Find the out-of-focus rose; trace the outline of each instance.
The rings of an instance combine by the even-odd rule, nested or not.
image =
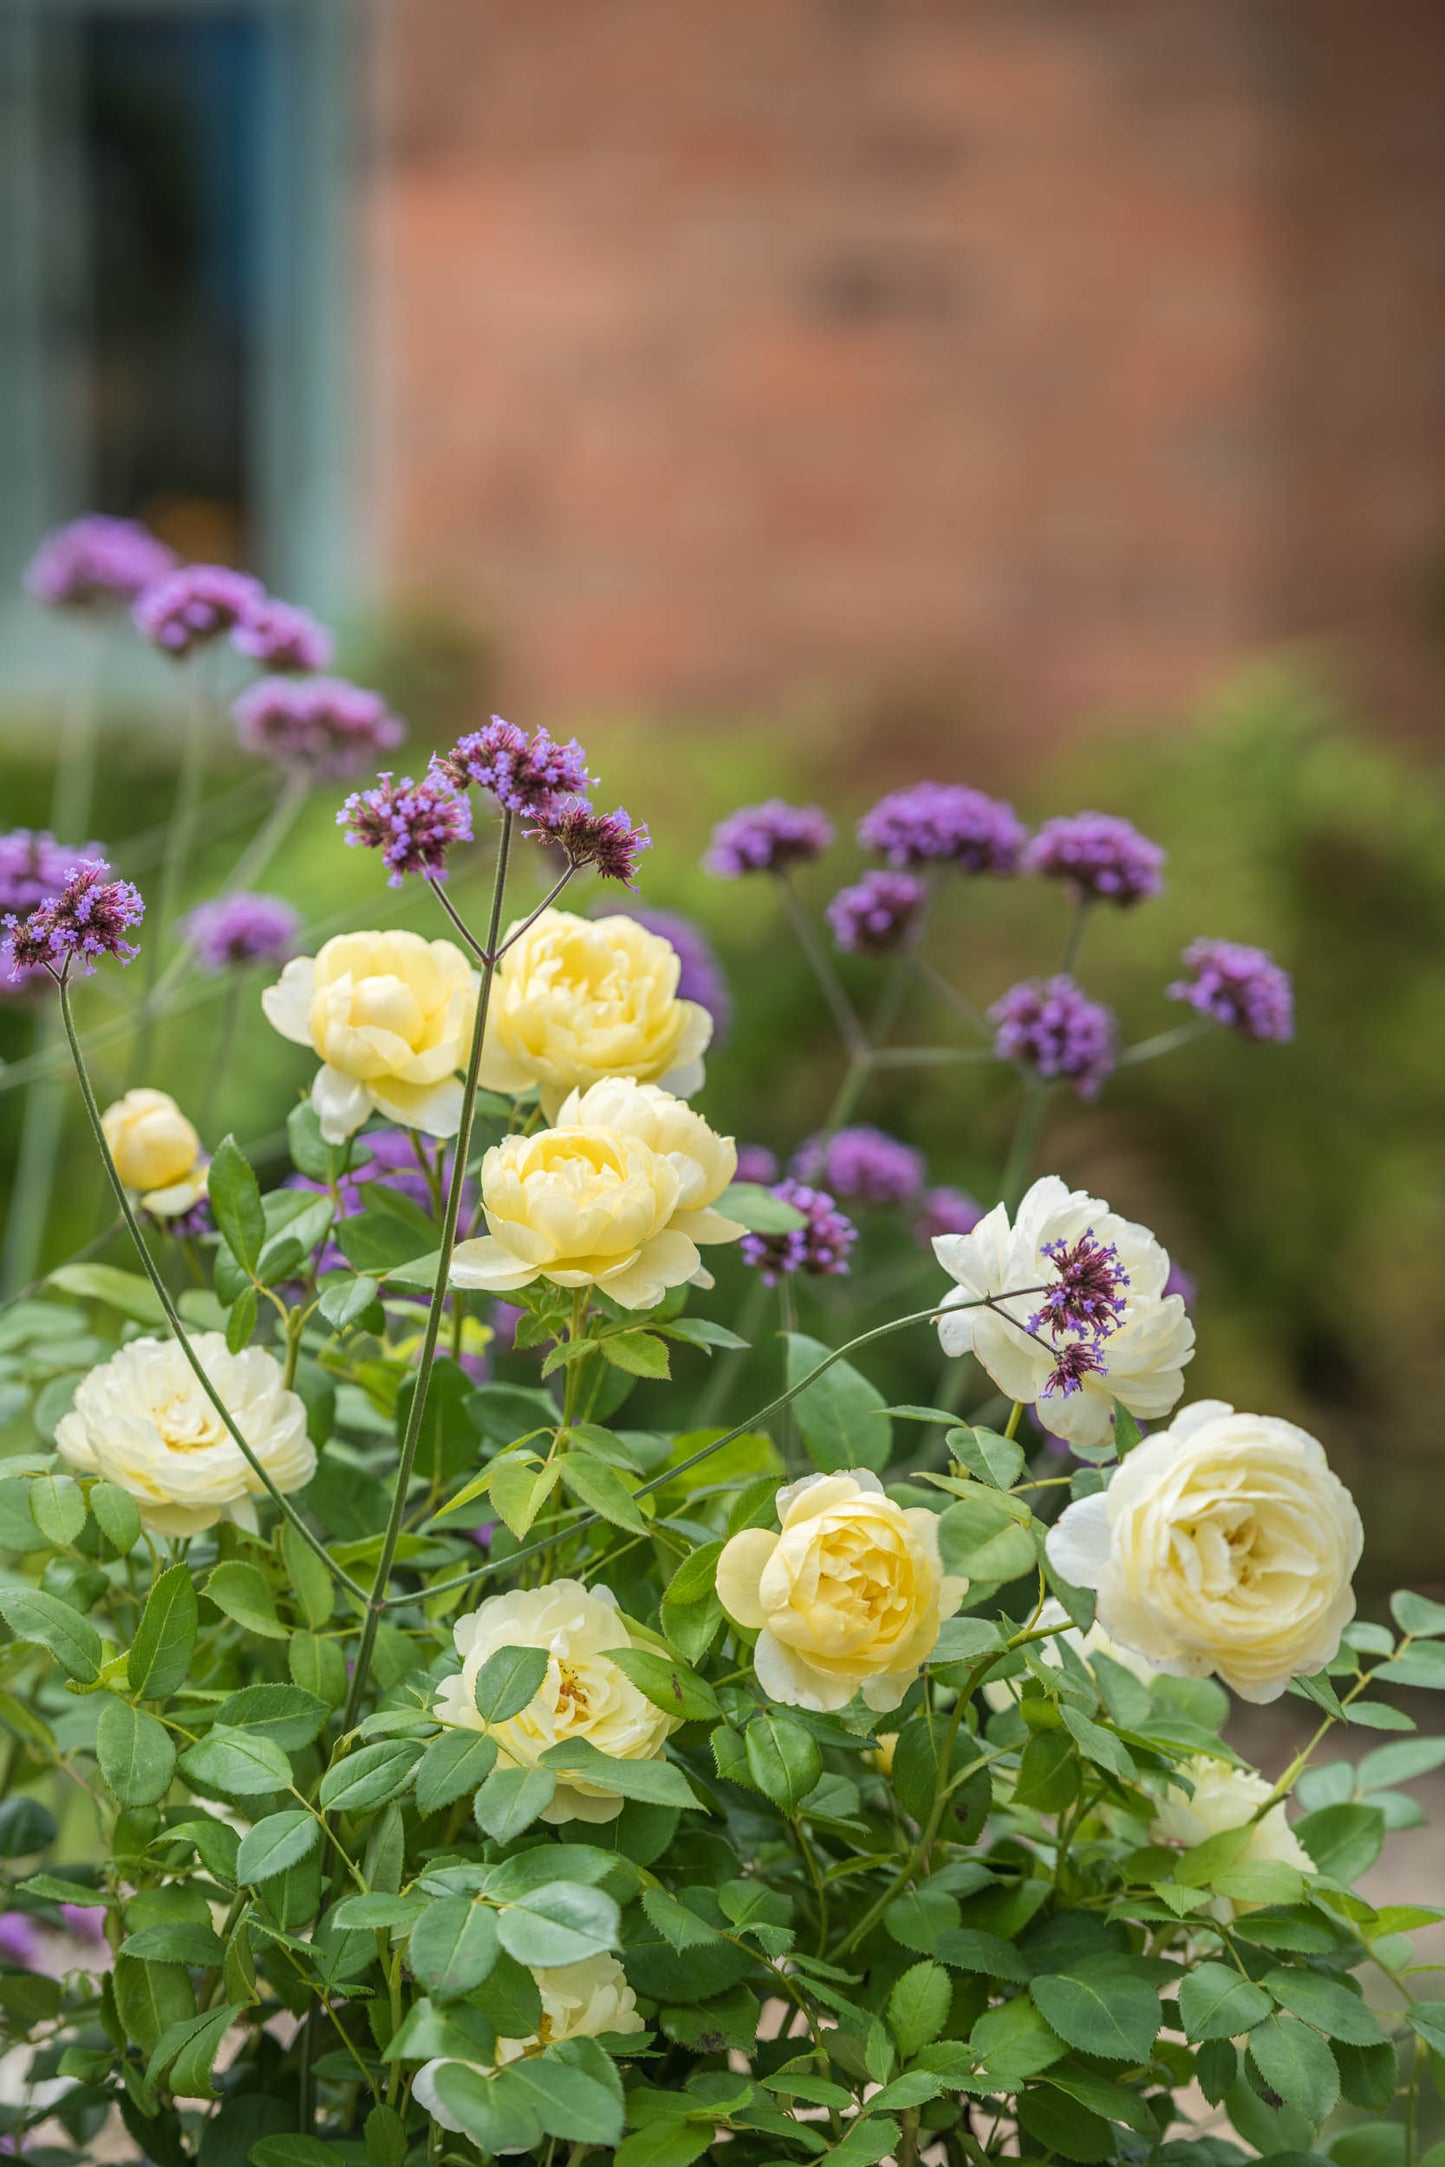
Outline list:
[[[864,1757],[875,1770],[885,1776],[891,1776],[899,1734],[895,1732],[878,1733],[875,1747]]]
[[[255,1529],[255,1500],[265,1488],[229,1433],[176,1342],[145,1338],[131,1342],[81,1381],[72,1408],[58,1423],[55,1440],[63,1457],[81,1472],[94,1474],[128,1491],[137,1501],[143,1522],[156,1533],[187,1537],[224,1519]],[[281,1365],[265,1350],[253,1347],[233,1356],[220,1332],[194,1334],[191,1344],[236,1425],[280,1492],[303,1488],[315,1473],[316,1455],[306,1431],[305,1408],[299,1396],[285,1387]]]
[[[611,1590],[565,1578],[531,1590],[518,1590],[493,1597],[456,1623],[453,1637],[463,1668],[440,1682],[434,1708],[442,1724],[487,1732],[497,1741],[501,1766],[535,1767],[547,1747],[580,1737],[616,1760],[660,1758],[673,1721],[648,1700],[609,1658],[609,1651],[634,1646]],[[501,1647],[546,1647],[550,1657],[543,1683],[525,1709],[502,1722],[485,1724],[475,1706],[475,1682],[485,1661]],[[573,1776],[561,1782],[541,1818],[554,1823],[573,1819],[598,1823],[615,1819],[623,1800]]]
[[[621,1965],[613,1955],[604,1951],[569,1966],[531,1969],[543,2006],[538,2032],[526,2039],[498,2038],[491,2064],[462,2064],[484,2076],[545,2046],[570,2038],[637,2033],[647,2029]],[[421,2066],[413,2082],[413,2098],[441,2128],[463,2133],[465,2124],[453,2115],[438,2091],[437,2074],[450,2064],[440,2057]]]
[[[1097,1653],[1121,1665],[1147,1686],[1156,1674],[1154,1668],[1134,1651],[1114,1642],[1096,1619],[1086,1633],[1071,1625],[1063,1604],[1051,1596],[1041,1605],[1036,1623],[1038,1628],[1064,1628],[1032,1644],[1034,1654],[1045,1663],[1061,1669],[1060,1641],[1064,1641],[1086,1662]],[[983,1697],[991,1709],[1001,1713],[1012,1705],[1024,1679],[993,1679],[982,1686]]]
[[[1272,1795],[1272,1786],[1258,1773],[1210,1756],[1195,1756],[1181,1763],[1177,1772],[1192,1784],[1192,1796],[1172,1785],[1158,1806],[1150,1831],[1151,1842],[1192,1848],[1211,1838],[1245,1826]],[[1237,1863],[1278,1863],[1309,1873],[1313,1865],[1288,1823],[1284,1802],[1280,1801],[1253,1822]],[[1212,1915],[1226,1923],[1237,1913],[1258,1908],[1247,1900],[1216,1897],[1209,1907]]]
[[[169,1094],[149,1087],[132,1089],[106,1109],[101,1118],[106,1143],[125,1187],[140,1193],[145,1208],[157,1216],[167,1217],[188,1211],[205,1192],[205,1174],[198,1164],[201,1148],[199,1134]]]
[[[887,1497],[877,1477],[867,1470],[807,1477],[778,1491],[779,1534],[760,1528],[745,1529],[728,1541],[717,1564],[717,1593],[724,1608],[739,1625],[758,1632],[753,1664],[760,1686],[772,1700],[820,1711],[842,1708],[860,1689],[867,1706],[882,1712],[896,1707],[936,1644],[941,1622],[959,1608],[968,1584],[941,1571],[935,1514],[923,1508],[902,1509]]]
[[[484,1158],[480,1185],[489,1234],[457,1245],[451,1273],[452,1285],[506,1293],[542,1277],[561,1287],[599,1286],[625,1308],[653,1307],[669,1287],[687,1282],[710,1284],[696,1246],[738,1239],[744,1229],[710,1207],[729,1185],[736,1163],[735,1148],[681,1101],[631,1079],[610,1079],[564,1101],[556,1128],[502,1140]]]
[[[616,1075],[660,1083],[679,1096],[688,1096],[702,1084],[702,1056],[713,1034],[712,1018],[701,1005],[676,998],[681,963],[670,943],[621,913],[590,921],[549,908],[508,948],[500,964],[491,998],[481,1080],[490,1088],[514,1094],[538,1085],[544,1109],[551,1118],[568,1092]]]
[[[456,945],[402,930],[345,934],[326,942],[315,958],[296,958],[262,997],[263,1012],[282,1036],[313,1048],[323,1061],[310,1094],[324,1137],[331,1144],[343,1143],[375,1110],[400,1125],[440,1137],[454,1135],[460,1119],[462,1088],[456,1072],[464,1063],[475,1016],[478,976]]]
[[[1217,1675],[1244,1699],[1262,1704],[1280,1697],[1292,1676],[1314,1673],[1331,1660],[1356,1607],[1351,1582],[1364,1540],[1358,1511],[1315,1439],[1285,1420],[1237,1412],[1223,1402],[1202,1401],[1180,1412],[1168,1430],[1146,1439],[1121,1465],[1106,1491],[1071,1504],[1047,1537],[1054,1568],[1073,1584],[1098,1589],[1098,1618],[1109,1634],[1166,1674]]]

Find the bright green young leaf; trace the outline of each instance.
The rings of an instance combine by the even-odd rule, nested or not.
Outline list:
[[[941,1513],[938,1525],[939,1543],[945,1570],[979,1582],[1006,1582],[1034,1569],[1037,1553],[1029,1527],[997,1490],[968,1484],[969,1493]]]
[[[711,1686],[686,1663],[645,1648],[620,1648],[609,1651],[609,1658],[654,1705],[682,1721],[715,1722],[722,1719],[722,1709]]]
[[[289,1788],[292,1778],[291,1764],[282,1749],[263,1735],[215,1724],[206,1735],[180,1755],[182,1772],[205,1786],[236,1797],[259,1795]]]
[[[751,1719],[743,1737],[748,1768],[753,1785],[785,1813],[795,1815],[822,1775],[822,1754],[813,1736],[794,1720],[768,1709]]]
[[[1319,1872],[1343,1883],[1352,1883],[1376,1861],[1383,1847],[1384,1815],[1379,1807],[1355,1803],[1327,1805],[1306,1815],[1295,1826],[1295,1834]]]
[[[215,1721],[234,1729],[254,1731],[269,1737],[287,1752],[296,1752],[315,1741],[324,1726],[329,1712],[326,1701],[294,1685],[257,1684],[246,1686],[229,1695],[215,1710]]]
[[[223,1613],[252,1633],[264,1638],[286,1640],[289,1631],[278,1619],[270,1586],[260,1567],[238,1560],[229,1560],[216,1565],[207,1580],[204,1593]]]
[[[946,1969],[926,1960],[907,1969],[895,1983],[888,2000],[887,2023],[901,2058],[906,2062],[940,2036],[946,2023],[953,1989]]]
[[[964,1426],[949,1429],[946,1441],[956,1460],[984,1482],[1000,1490],[1008,1490],[1017,1479],[1024,1465],[1025,1455],[1021,1445],[992,1431]]]
[[[87,1517],[86,1499],[74,1478],[64,1474],[49,1473],[33,1478],[30,1487],[30,1511],[38,1530],[56,1548],[66,1548],[73,1544],[84,1527]]]
[[[623,2129],[623,2095],[620,2077],[611,2059],[592,2037],[576,2037],[558,2042],[533,2059],[525,2057],[507,2069],[523,2085],[544,2132],[570,2143],[611,2149],[620,2143]]]
[[[541,1758],[541,1767],[554,1776],[577,1775],[604,1791],[646,1803],[683,1808],[697,1808],[698,1803],[681,1769],[663,1759],[625,1760],[606,1755],[589,1740],[575,1737],[546,1749]]]
[[[892,1432],[883,1395],[848,1362],[837,1361],[791,1402],[797,1423],[814,1465],[825,1473],[853,1467],[882,1472],[892,1454]],[[789,1333],[786,1340],[786,1382],[791,1389],[833,1351],[822,1343],[799,1333]]]
[[[609,1364],[631,1375],[649,1379],[667,1379],[670,1375],[670,1362],[666,1343],[654,1334],[634,1330],[604,1336],[599,1343],[603,1355]]]
[[[1390,1608],[1396,1623],[1402,1631],[1418,1638],[1431,1638],[1445,1634],[1445,1605],[1410,1591],[1399,1591],[1391,1597]]]
[[[0,1614],[17,1639],[45,1646],[71,1678],[88,1686],[97,1681],[104,1656],[103,1645],[93,1625],[66,1601],[31,1586],[0,1587]]]
[[[574,1451],[566,1454],[560,1462],[562,1483],[583,1505],[614,1525],[636,1532],[645,1532],[649,1523],[621,1476],[616,1470],[589,1454]]]
[[[422,1749],[416,1741],[396,1737],[363,1746],[330,1767],[322,1777],[318,1795],[323,1809],[353,1814],[372,1811],[408,1789]]]
[[[100,1302],[132,1320],[153,1328],[163,1328],[166,1320],[160,1300],[146,1277],[94,1262],[62,1265],[49,1275],[49,1284],[65,1292]]]
[[[332,1577],[322,1561],[289,1523],[283,1523],[280,1536],[282,1556],[292,1596],[306,1625],[314,1630],[328,1625],[332,1615],[334,1594]]]
[[[120,1804],[130,1807],[156,1804],[165,1797],[176,1767],[176,1748],[166,1728],[152,1715],[108,1694],[100,1712],[96,1732],[96,1753],[103,1779]]]
[[[723,1194],[715,1206],[721,1213],[752,1232],[767,1234],[781,1234],[796,1230],[806,1223],[804,1215],[797,1208],[758,1184],[734,1182]]]
[[[141,1538],[142,1526],[138,1506],[130,1493],[116,1485],[104,1481],[92,1485],[89,1498],[90,1509],[107,1541],[119,1556],[127,1554]]]
[[[255,1271],[266,1235],[265,1218],[256,1177],[232,1136],[226,1136],[212,1157],[208,1182],[208,1198],[215,1221],[237,1261],[248,1271]]]

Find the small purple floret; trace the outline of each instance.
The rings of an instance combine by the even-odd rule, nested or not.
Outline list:
[[[1042,1252],[1050,1261],[1058,1279],[1046,1289],[1040,1309],[1029,1320],[1028,1329],[1035,1334],[1045,1330],[1055,1337],[1067,1329],[1089,1334],[1097,1341],[1107,1338],[1124,1321],[1129,1276],[1121,1264],[1115,1244],[1100,1244],[1089,1227],[1072,1245],[1060,1239],[1044,1244]]]
[[[1023,858],[1024,871],[1070,883],[1081,900],[1107,900],[1124,907],[1161,893],[1165,852],[1124,818],[1093,811],[1047,820],[1028,845]]]
[[[949,863],[969,873],[1011,874],[1017,871],[1027,834],[1010,805],[967,786],[922,782],[887,795],[860,820],[856,834],[863,847],[880,852],[894,868],[909,868],[931,863]]]
[[[894,952],[906,942],[918,924],[926,898],[922,883],[905,872],[875,869],[863,875],[858,882],[841,890],[826,907],[838,949],[877,956]]]
[[[101,860],[89,860],[69,868],[62,891],[21,918],[10,912],[1,920],[6,936],[1,953],[14,981],[43,967],[58,978],[77,964],[84,975],[90,975],[99,955],[114,955],[124,966],[140,952],[124,935],[143,919],[145,905],[137,889],[129,882],[108,879],[109,867]]]
[[[703,861],[705,869],[719,877],[734,878],[753,872],[776,872],[818,858],[833,841],[834,829],[818,806],[796,807],[774,798],[760,805],[740,809],[715,827],[710,848]]]
[[[1081,1389],[1084,1379],[1089,1376],[1107,1374],[1107,1364],[1096,1343],[1086,1337],[1063,1342],[1057,1347],[1054,1364],[1042,1389],[1044,1396],[1057,1395],[1066,1397]]]
[[[904,1205],[916,1199],[924,1184],[926,1169],[922,1154],[874,1127],[857,1126],[807,1140],[794,1155],[790,1170],[795,1179],[823,1188],[844,1201],[886,1206]]]
[[[25,587],[33,598],[50,607],[85,608],[131,605],[145,589],[174,571],[177,561],[173,551],[140,522],[91,513],[55,529],[43,539],[25,574]]]
[[[1183,961],[1193,975],[1166,988],[1170,998],[1185,1001],[1199,1013],[1235,1030],[1244,1038],[1257,1042],[1288,1042],[1293,1036],[1293,995],[1290,975],[1263,949],[1222,940],[1199,939],[1184,950]]]
[[[700,1005],[713,1017],[712,1052],[718,1052],[727,1036],[732,1020],[732,1000],[721,962],[702,929],[680,913],[630,905],[628,915],[645,928],[667,940],[679,958],[680,970],[676,997]]]
[[[837,1209],[834,1199],[827,1193],[789,1178],[774,1185],[771,1194],[806,1214],[805,1225],[782,1234],[745,1234],[739,1245],[744,1261],[760,1270],[765,1284],[776,1285],[781,1277],[801,1272],[815,1276],[845,1275],[849,1272],[848,1255],[857,1239],[857,1227]]]
[[[926,1191],[914,1229],[915,1237],[923,1248],[930,1249],[935,1238],[945,1235],[965,1235],[971,1232],[984,1215],[983,1207],[971,1196],[956,1188],[940,1186]]]
[[[1093,1098],[1115,1065],[1115,1022],[1109,1009],[1089,999],[1070,977],[1061,975],[1045,982],[1029,981],[1013,986],[987,1013],[996,1028],[995,1051],[998,1058],[1032,1069],[1045,1079],[1071,1081],[1082,1097]]]
[[[521,816],[545,819],[567,798],[584,798],[596,779],[588,773],[584,749],[575,738],[564,744],[555,740],[545,728],[538,727],[529,738],[525,732],[495,714],[483,729],[462,737],[449,753],[438,757],[436,765],[457,790],[473,786],[489,791],[503,809]]]
[[[194,564],[181,567],[147,587],[134,604],[133,619],[140,634],[165,654],[177,659],[227,633],[266,601],[265,590],[257,579],[224,566]]]
[[[335,648],[332,633],[308,611],[268,595],[236,623],[230,636],[236,650],[269,672],[291,674],[316,672],[328,668]]]
[[[607,816],[594,811],[584,798],[558,801],[546,814],[538,816],[538,825],[524,832],[560,846],[574,870],[590,868],[600,876],[635,888],[638,859],[653,844],[646,824],[634,824],[621,806]]]
[[[270,675],[246,689],[233,704],[232,713],[241,747],[296,773],[347,780],[375,763],[377,756],[395,748],[405,736],[404,724],[388,710],[383,696],[342,679],[323,677],[297,678]]]
[[[408,874],[440,881],[447,877],[445,860],[449,848],[472,838],[470,807],[439,775],[431,774],[418,783],[383,772],[374,788],[350,795],[335,819],[346,831],[346,844],[380,850],[388,871],[388,885],[399,888]]]
[[[293,955],[301,923],[298,913],[281,898],[262,894],[234,893],[199,904],[184,922],[183,934],[200,969],[213,975],[256,963],[280,964]]]

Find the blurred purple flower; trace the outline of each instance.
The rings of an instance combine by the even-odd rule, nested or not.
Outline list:
[[[745,1143],[738,1146],[736,1181],[768,1187],[777,1179],[779,1164],[776,1154],[761,1144]]]
[[[1093,1098],[1115,1065],[1115,1022],[1110,1010],[1088,998],[1071,977],[1060,975],[1048,981],[1026,981],[1011,988],[988,1011],[989,1021],[996,1025],[995,1051],[998,1058],[1034,1070],[1042,1079],[1071,1081],[1082,1097]]]
[[[827,906],[827,915],[832,926],[835,944],[841,951],[883,956],[904,945],[918,923],[926,898],[922,884],[906,872],[875,870],[865,873],[858,882],[841,890]]]
[[[472,840],[470,805],[438,775],[427,775],[417,784],[408,775],[396,780],[386,771],[372,788],[349,795],[335,819],[346,830],[345,843],[379,850],[388,869],[388,886],[400,887],[408,874],[439,881],[447,879],[446,854],[455,844]]]
[[[794,807],[776,798],[761,804],[738,810],[714,828],[711,845],[703,861],[705,869],[719,877],[734,878],[753,872],[774,872],[818,858],[833,841],[834,829],[818,806]]]
[[[104,1947],[106,1943],[105,1912],[100,1907],[62,1903],[59,1908],[66,1930],[76,1939],[94,1947]]]
[[[224,566],[191,564],[174,571],[145,588],[134,604],[133,621],[142,636],[164,653],[178,660],[227,632],[265,601],[265,591],[257,579]]]
[[[964,1235],[970,1233],[984,1215],[983,1209],[972,1196],[956,1188],[941,1186],[927,1190],[922,1199],[920,1212],[914,1224],[915,1237],[923,1248],[930,1248],[935,1238],[946,1235]]]
[[[922,1154],[874,1127],[862,1125],[811,1138],[798,1149],[790,1165],[790,1174],[807,1185],[824,1188],[841,1201],[885,1206],[907,1204],[919,1195],[927,1173]]]
[[[42,541],[26,571],[24,585],[33,598],[50,607],[75,608],[131,604],[147,588],[173,571],[177,562],[174,552],[138,521],[90,513],[53,530]]]
[[[399,745],[406,732],[401,720],[389,712],[382,695],[338,678],[318,677],[296,679],[270,675],[247,688],[233,704],[232,713],[241,747],[294,772],[347,780]]]
[[[1077,815],[1048,819],[1025,849],[1022,868],[1027,872],[1070,883],[1081,900],[1107,900],[1124,907],[1161,893],[1165,850],[1141,834],[1127,819],[1097,812],[1083,812]]]
[[[271,673],[310,673],[328,668],[333,657],[333,635],[309,611],[267,595],[232,628],[232,645],[242,654]]]
[[[1181,1297],[1187,1309],[1192,1309],[1197,1298],[1198,1284],[1196,1277],[1171,1260],[1170,1270],[1163,1289],[1164,1298],[1176,1294]]]
[[[727,1036],[732,1021],[732,1000],[720,961],[702,929],[691,920],[674,912],[636,905],[627,913],[645,928],[667,940],[677,954],[681,965],[676,997],[699,1004],[713,1017],[714,1027],[712,1052],[719,1051]]]
[[[1199,939],[1184,950],[1183,961],[1193,976],[1168,986],[1168,997],[1186,1002],[1199,1013],[1235,1030],[1242,1036],[1254,1042],[1288,1042],[1293,1036],[1293,995],[1290,975],[1261,948],[1221,940]]]
[[[880,852],[896,869],[947,862],[971,873],[1011,874],[1017,871],[1027,833],[1010,805],[967,786],[921,782],[885,796],[858,824],[858,838],[863,847]]]
[[[281,898],[254,893],[234,893],[199,904],[184,922],[183,934],[200,969],[213,975],[259,962],[282,963],[293,953],[301,922],[298,913]]]
[[[739,1246],[745,1262],[759,1269],[766,1285],[776,1285],[781,1277],[801,1272],[815,1276],[846,1275],[850,1268],[847,1258],[857,1238],[857,1227],[838,1210],[832,1195],[789,1178],[774,1185],[772,1194],[805,1214],[805,1225],[782,1234],[745,1233]]]
[[[366,1131],[358,1141],[372,1156],[343,1177],[338,1185],[339,1217],[343,1220],[357,1215],[366,1208],[366,1188],[377,1180],[430,1213],[432,1209],[431,1187],[417,1156],[411,1130],[385,1127]],[[353,1269],[338,1246],[328,1241],[318,1261],[319,1272]],[[328,1193],[327,1185],[296,1172],[288,1178],[287,1186],[322,1194]],[[470,1184],[463,1187],[462,1222],[468,1218],[475,1202]],[[444,1193],[451,1174],[453,1155],[449,1152],[444,1159],[441,1175]]]
[[[17,1910],[9,1910],[0,1914],[0,1958],[9,1964],[26,1968],[34,1968],[38,1963],[41,1951],[41,1936],[35,1920],[27,1913]]]

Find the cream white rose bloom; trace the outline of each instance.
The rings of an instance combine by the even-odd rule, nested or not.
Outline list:
[[[1253,1815],[1271,1796],[1273,1787],[1258,1773],[1210,1756],[1196,1756],[1180,1764],[1179,1771],[1192,1784],[1192,1797],[1173,1785],[1159,1804],[1150,1831],[1151,1842],[1190,1849],[1211,1838],[1250,1823]],[[1254,1822],[1238,1863],[1272,1862],[1310,1873],[1313,1865],[1287,1821],[1284,1801],[1278,1802]],[[1207,1909],[1225,1924],[1237,1913],[1258,1907],[1247,1901],[1218,1896]]]
[[[539,1588],[496,1595],[456,1623],[453,1637],[463,1668],[440,1682],[434,1710],[442,1724],[486,1732],[498,1742],[500,1766],[535,1767],[548,1747],[580,1737],[616,1760],[658,1759],[674,1722],[647,1699],[609,1658],[609,1650],[634,1646],[611,1590],[564,1578]],[[542,1684],[526,1708],[504,1721],[486,1725],[475,1706],[475,1683],[485,1661],[500,1648],[522,1646],[547,1648],[550,1658]],[[563,1780],[541,1818],[553,1824],[571,1819],[600,1823],[615,1819],[624,1801],[576,1777]]]
[[[1292,1676],[1315,1673],[1333,1658],[1356,1608],[1351,1581],[1364,1542],[1358,1511],[1315,1439],[1286,1420],[1236,1412],[1222,1401],[1202,1401],[1179,1412],[1169,1429],[1147,1439],[1123,1461],[1106,1491],[1070,1504],[1047,1538],[1049,1560],[1068,1581],[1097,1590],[1098,1617],[1106,1631],[1166,1674],[1202,1676],[1214,1672],[1245,1700],[1264,1704],[1281,1696]]]
[[[566,2038],[638,2033],[647,2029],[621,1965],[613,1955],[603,1952],[566,1967],[532,1968],[543,2008],[538,2031],[528,2039],[498,2038],[491,2064],[463,2064],[483,2076]],[[413,2097],[441,2128],[463,2133],[463,2123],[453,2118],[437,2091],[435,2074],[447,2064],[441,2058],[422,2064],[413,2081]]]
[[[621,913],[590,920],[549,908],[506,950],[495,978],[490,1003],[481,1078],[487,1087],[514,1094],[538,1086],[549,1119],[569,1092],[617,1075],[660,1083],[679,1096],[690,1096],[703,1082],[702,1056],[712,1036],[712,1018],[701,1005],[676,998],[681,963],[670,943]]]
[[[105,1140],[124,1186],[140,1194],[142,1205],[156,1217],[171,1217],[187,1212],[206,1192],[206,1169],[199,1164],[201,1147],[196,1129],[169,1094],[152,1088],[135,1088],[107,1108],[100,1118]]]
[[[400,930],[346,934],[327,941],[315,957],[288,962],[279,981],[262,994],[263,1012],[282,1036],[316,1051],[323,1063],[313,1083],[311,1099],[326,1142],[340,1145],[376,1111],[397,1124],[443,1138],[457,1133],[463,1090],[456,1072],[465,1063],[475,1016],[478,976],[456,945]]]
[[[617,1078],[567,1098],[555,1127],[530,1137],[510,1136],[486,1153],[481,1170],[481,1193],[489,1234],[460,1243],[453,1254],[451,1285],[506,1293],[542,1278],[562,1287],[599,1286],[624,1308],[653,1308],[672,1285],[709,1283],[697,1246],[737,1239],[745,1229],[711,1208],[736,1171],[736,1148],[682,1102],[655,1087]]]
[[[1098,1653],[1126,1668],[1146,1687],[1158,1673],[1140,1655],[1112,1640],[1096,1619],[1086,1633],[1071,1624],[1063,1604],[1049,1596],[1039,1610],[1036,1626],[1043,1629],[1064,1628],[1032,1644],[1034,1654],[1044,1663],[1062,1669],[1061,1640],[1086,1662]],[[981,1690],[986,1703],[997,1713],[1011,1707],[1026,1680],[1022,1677],[986,1681]]]
[[[901,1508],[888,1498],[878,1477],[865,1469],[808,1477],[777,1491],[780,1532],[749,1528],[730,1539],[718,1560],[716,1587],[721,1605],[739,1625],[758,1632],[753,1665],[760,1687],[774,1701],[821,1711],[840,1709],[861,1690],[866,1706],[882,1712],[896,1707],[936,1644],[941,1622],[960,1607],[968,1582],[942,1573],[935,1514],[924,1508]]]
[[[136,1500],[145,1526],[165,1536],[190,1536],[224,1519],[255,1529],[255,1500],[267,1493],[235,1443],[175,1341],[146,1338],[130,1342],[84,1379],[76,1391],[73,1408],[57,1425],[56,1442],[62,1455],[78,1472],[93,1474],[128,1491]],[[253,1347],[231,1355],[221,1333],[194,1334],[191,1344],[236,1425],[278,1490],[285,1494],[307,1485],[317,1465],[301,1399],[284,1385],[281,1365],[265,1350]]]
[[[1194,1351],[1194,1331],[1181,1296],[1164,1294],[1170,1268],[1168,1255],[1150,1231],[1113,1213],[1106,1203],[1049,1175],[1032,1184],[1012,1222],[1004,1205],[995,1206],[968,1235],[936,1236],[933,1247],[940,1265],[959,1285],[949,1305],[1026,1288],[1047,1288],[1059,1279],[1045,1244],[1070,1248],[1090,1231],[1099,1245],[1112,1245],[1126,1278],[1123,1317],[1097,1348],[1105,1368],[1068,1392],[1047,1389],[1057,1350],[1045,1323],[1033,1337],[1027,1327],[1040,1310],[1041,1294],[1019,1294],[993,1308],[959,1309],[940,1318],[938,1336],[947,1355],[973,1353],[1008,1398],[1038,1407],[1048,1429],[1073,1444],[1093,1447],[1109,1441],[1115,1398],[1142,1420],[1166,1415],[1183,1392],[1183,1369]]]

